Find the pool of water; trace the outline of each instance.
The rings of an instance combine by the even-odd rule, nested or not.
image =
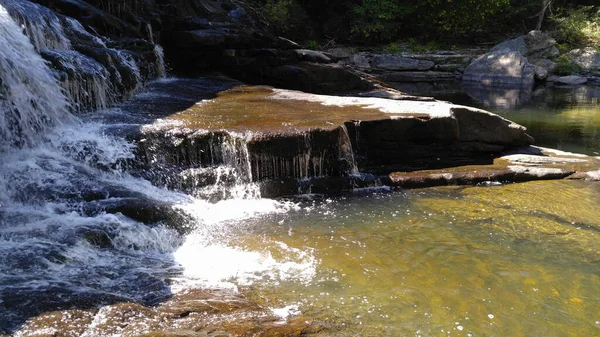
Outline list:
[[[465,86],[458,82],[436,83],[438,84],[406,85],[398,84],[398,88],[413,94],[430,96],[457,104],[477,107],[491,111],[520,124],[527,127],[530,134],[536,139],[536,145],[559,149],[565,151],[596,155],[600,155],[600,87],[594,86],[565,87],[545,86],[540,86],[531,91],[500,89],[488,89],[483,91],[481,87]]]
[[[267,306],[293,308],[314,319],[325,321],[345,335],[382,336],[438,336],[445,335],[468,336],[592,336],[600,333],[600,218],[597,205],[600,201],[600,185],[566,181],[536,182],[500,186],[450,187],[342,197],[302,203],[297,210],[255,221],[230,240],[230,244],[271,256],[277,256],[290,249],[308,253],[316,262],[312,279],[278,281],[270,280],[256,281],[248,290]]]
[[[237,291],[261,308],[282,318],[277,324],[305,318],[325,326],[324,333],[337,336],[594,336],[600,333],[600,183],[576,181],[543,181],[518,184],[400,190],[381,189],[359,190],[338,197],[304,196],[289,200],[234,199],[211,202],[166,189],[118,168],[132,156],[130,145],[121,134],[211,97],[211,92],[232,87],[231,81],[169,79],[155,83],[128,103],[102,113],[86,123],[61,127],[46,135],[47,145],[4,153],[0,166],[0,265],[0,333],[13,333],[17,336],[38,336],[57,327],[70,332],[64,335],[104,336],[165,335],[192,335],[187,329],[198,323],[188,316],[188,326],[183,327],[184,316],[173,319],[173,324],[160,314],[160,306],[189,291],[182,302],[202,302],[191,290],[214,288]],[[582,126],[581,138],[569,138],[562,149],[593,152],[595,123],[593,100],[558,104],[532,100],[528,102],[540,114],[551,114],[554,119],[517,109],[497,111],[524,124],[523,120],[555,126],[558,131],[548,132],[549,146],[556,144],[572,119]],[[130,200],[185,214],[185,231],[107,211],[112,203],[124,203]],[[84,334],[73,333],[73,322],[66,320],[57,325],[50,320],[56,310],[85,310]],[[123,316],[144,328],[136,333],[115,334],[97,322],[119,325]],[[539,96],[564,102],[582,89],[566,89],[565,96]],[[122,302],[134,302],[146,308],[123,309]],[[142,320],[150,308],[159,308],[155,318]],[[235,318],[252,326],[252,317]],[[46,317],[32,325],[38,315]],[[176,90],[178,84],[191,90]],[[157,220],[174,223],[166,217]]]

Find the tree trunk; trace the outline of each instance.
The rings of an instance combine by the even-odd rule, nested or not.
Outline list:
[[[552,4],[554,0],[542,0],[542,8],[538,15],[538,22],[535,29],[537,30],[541,30],[542,24],[545,17],[545,14]]]

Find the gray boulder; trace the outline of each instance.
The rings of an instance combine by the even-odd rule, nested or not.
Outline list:
[[[500,43],[494,47],[486,54],[482,56],[469,65],[462,76],[464,81],[480,82],[489,85],[516,87],[532,87],[534,79],[543,80],[556,69],[556,63],[547,59],[559,56],[559,51],[555,46],[557,42],[547,34],[540,31],[531,31],[526,35]]]
[[[356,55],[352,56],[351,63],[355,66],[361,68],[370,68],[371,66],[366,56],[359,54],[354,54]]]
[[[581,85],[586,83],[588,78],[584,77],[575,75],[571,75],[569,76],[563,76],[559,77],[555,76],[549,78],[548,80],[557,83],[567,85]]]
[[[421,60],[415,59],[392,55],[376,55],[370,62],[371,67],[373,68],[392,71],[423,71],[432,69],[435,65],[435,63],[431,61],[427,60]]]
[[[524,55],[531,59],[539,59],[550,58],[558,56],[560,53],[556,47],[556,41],[547,34],[540,31],[535,30],[530,32],[524,36],[524,40],[526,47],[526,51]]]
[[[312,50],[304,49],[297,49],[295,51],[299,59],[299,60],[303,61],[321,63],[330,63],[332,62],[331,58],[330,58],[324,54],[324,53]]]
[[[557,63],[553,61],[546,59],[541,59],[533,62],[532,62],[536,67],[540,67],[545,69],[549,75],[555,72],[557,68]]]
[[[487,85],[492,85],[510,87],[532,87],[534,83],[534,76],[535,72],[534,68],[520,52],[507,50],[499,50],[501,51],[490,52],[478,58],[465,69],[463,76],[463,81],[467,81],[480,82]]]
[[[573,50],[568,53],[568,57],[582,69],[587,71],[596,70],[600,70],[600,52],[594,48],[590,47],[585,47],[587,48]]]
[[[515,51],[520,53],[523,55],[527,55],[527,47],[524,36],[521,36],[514,39],[505,41],[498,44],[491,49],[488,53],[495,53],[505,51]]]
[[[535,79],[540,80],[545,80],[548,76],[548,70],[543,67],[535,65],[534,64]]]
[[[491,49],[490,52],[511,51],[515,51],[520,53],[524,56],[529,58],[531,62],[534,59],[540,59],[556,57],[560,53],[556,47],[556,41],[547,34],[540,31],[534,31],[529,32],[527,35],[521,36],[514,39],[502,42]]]

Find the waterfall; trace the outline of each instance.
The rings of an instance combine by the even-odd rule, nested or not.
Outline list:
[[[109,38],[90,33],[77,21],[72,18],[57,14],[45,7],[26,0],[0,0],[0,2],[28,37],[38,53],[51,64],[69,103],[72,112],[83,112],[103,109],[115,103],[129,98],[142,87],[147,80],[165,76],[164,58],[160,47],[154,45],[152,41],[142,41],[148,52],[135,53],[107,46],[108,42],[113,42]]]
[[[289,210],[291,204],[258,198],[258,188],[253,184],[247,141],[234,135],[214,140],[206,150],[214,153],[215,165],[211,168],[218,183],[201,186],[191,195],[153,185],[139,173],[125,171],[134,160],[134,145],[121,137],[110,134],[111,128],[124,120],[131,125],[147,122],[150,106],[164,107],[158,98],[148,105],[138,102],[141,118],[126,119],[138,111],[125,104],[109,109],[103,109],[135,94],[147,80],[165,74],[161,47],[135,39],[136,48],[142,45],[143,53],[106,46],[127,46],[128,40],[118,44],[87,30],[78,22],[26,0],[0,0],[0,335],[32,335],[18,330],[29,320],[42,313],[76,307],[90,309],[111,303],[130,302],[153,305],[171,296],[191,280],[195,283],[212,285],[241,278],[253,280],[262,277],[276,279],[315,269],[310,259],[273,256],[269,253],[249,252],[226,241],[248,218]],[[212,260],[212,252],[225,252],[234,261],[244,261],[244,266],[228,263],[220,266],[220,272],[216,275],[207,268],[197,268],[197,259]],[[72,113],[100,110],[92,115],[76,116]],[[122,120],[114,121],[116,111],[123,111]]]
[[[71,44],[66,36],[61,22],[59,18],[55,13],[48,9],[28,1],[17,1],[3,0],[1,2],[12,16],[17,20],[18,24],[24,28],[26,34],[30,39],[37,51],[48,49],[66,50],[71,48]]]
[[[3,147],[16,145],[20,146],[32,143],[36,133],[50,126],[55,125],[72,117],[68,110],[69,106],[49,67],[38,53],[28,37],[23,34],[21,28],[9,14],[5,7],[0,4],[0,77],[1,81],[0,94],[0,141]]]
[[[346,125],[341,125],[340,130],[338,141],[339,157],[341,161],[345,162],[347,166],[346,170],[348,174],[353,175],[359,175],[360,173],[356,161],[354,157],[354,152],[349,134]]]

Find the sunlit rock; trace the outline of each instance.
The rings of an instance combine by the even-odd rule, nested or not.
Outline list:
[[[200,102],[185,110],[174,114],[154,125],[145,127],[138,143],[138,160],[149,168],[165,170],[170,167],[177,171],[190,173],[193,184],[210,184],[215,179],[209,179],[202,168],[223,164],[240,169],[237,174],[248,182],[268,182],[272,190],[274,181],[289,193],[288,183],[303,185],[298,181],[309,179],[311,185],[323,191],[342,189],[350,183],[363,184],[354,178],[357,173],[370,170],[385,171],[387,167],[440,167],[458,162],[470,162],[512,148],[531,144],[533,140],[521,126],[486,111],[428,99],[412,100],[405,95],[398,100],[375,97],[352,97],[317,95],[296,91],[259,87],[241,86],[222,92],[214,99]]]

